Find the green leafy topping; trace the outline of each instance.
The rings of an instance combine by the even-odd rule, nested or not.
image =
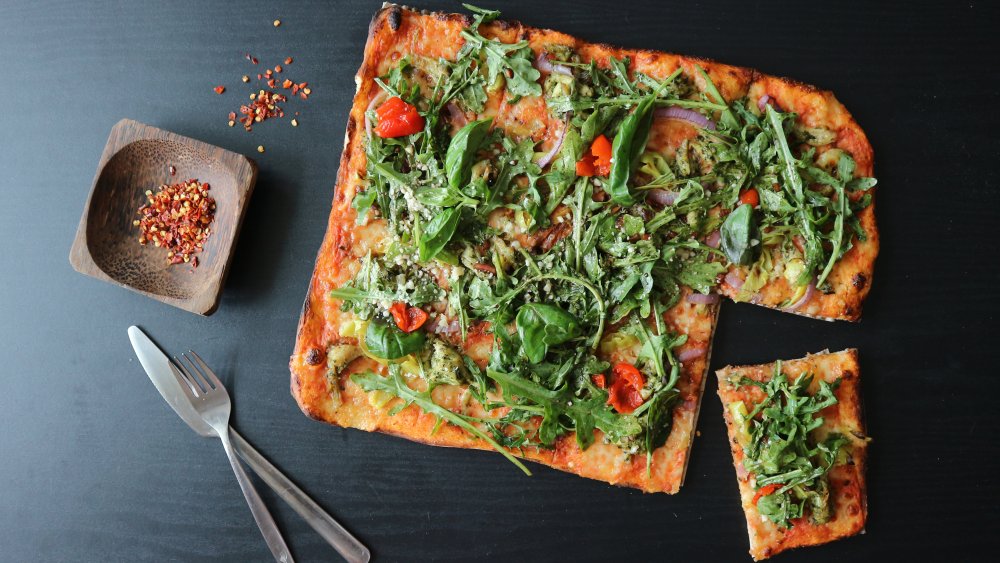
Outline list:
[[[431,388],[423,392],[417,392],[408,386],[402,376],[398,365],[389,365],[389,376],[383,377],[372,372],[351,375],[351,379],[363,389],[368,392],[377,391],[388,393],[403,400],[404,406],[414,404],[426,412],[434,415],[447,422],[463,429],[480,439],[488,443],[526,474],[530,476],[531,472],[515,457],[471,422],[470,418],[453,412],[435,403],[431,396]]]
[[[752,205],[744,204],[735,209],[726,219],[721,228],[721,249],[732,263],[745,266],[754,263],[756,255],[760,252],[760,235],[754,215]]]
[[[795,114],[769,106],[760,112],[755,99],[726,100],[701,67],[691,77],[679,69],[664,78],[633,70],[629,57],[587,61],[569,45],[537,46],[550,62],[563,68],[543,78],[533,66],[536,54],[526,40],[508,44],[482,35],[500,13],[469,6],[472,24],[461,32],[466,43],[453,60],[409,55],[375,80],[380,89],[413,104],[425,119],[424,131],[399,139],[367,138],[365,174],[357,179],[352,203],[361,225],[381,221],[388,232],[363,259],[353,279],[330,292],[353,317],[368,321],[363,343],[368,353],[390,364],[390,377],[367,374],[360,379],[366,389],[382,391],[434,414],[505,451],[554,447],[558,438],[573,434],[581,450],[591,446],[596,434],[628,455],[647,455],[647,470],[670,434],[682,367],[673,353],[688,337],[669,330],[664,318],[687,292],[711,294],[733,264],[742,267],[746,279],[736,299],[748,300],[778,274],[802,291],[810,281],[828,293],[832,268],[864,233],[855,214],[869,204],[873,178],[854,178],[856,165],[849,155],[829,145],[837,139],[833,131],[802,126]],[[609,360],[620,347],[638,347],[635,366],[645,375],[644,402],[629,415],[608,406],[608,393],[593,383],[592,376],[609,373]],[[488,118],[465,122],[501,96],[509,107],[523,97],[538,96],[550,114],[544,144]],[[715,123],[670,149],[649,141],[659,107],[690,108]],[[502,416],[471,416],[435,406],[429,391],[441,384],[466,385],[483,412],[503,412]],[[577,177],[577,163],[600,134],[613,139],[610,177]],[[822,485],[814,481],[811,496],[769,497],[760,504],[778,519],[810,505],[821,515]],[[396,329],[386,309],[398,302],[424,309],[431,317],[424,327],[409,335]],[[485,331],[493,341],[488,359],[468,356],[466,347]],[[749,188],[758,191],[760,206],[739,205],[740,194]],[[719,250],[705,244],[718,230],[722,241]],[[552,147],[553,135],[561,136],[561,147]]]
[[[393,360],[422,351],[426,343],[426,333],[418,331],[408,333],[404,332],[392,324],[372,320],[368,325],[364,338],[367,351],[374,356],[387,360]]]
[[[479,27],[494,20],[499,16],[499,12],[484,10],[468,4],[463,5],[474,13],[473,24],[461,32],[466,42],[461,53],[474,53],[481,61],[484,57],[487,71],[487,83],[492,84],[505,79],[507,91],[514,97],[542,95],[541,85],[537,82],[540,77],[540,72],[532,66],[533,53],[526,40],[511,44],[507,44],[495,39],[487,39],[478,32]],[[509,71],[509,75],[502,74]]]
[[[580,332],[580,328],[575,318],[560,307],[553,305],[538,303],[528,303],[521,307],[516,317],[516,323],[518,334],[521,339],[522,349],[529,361],[536,363],[541,362],[547,353],[549,345],[556,345],[564,343],[578,336]]]
[[[746,470],[754,474],[757,490],[770,486],[757,502],[757,510],[764,516],[781,527],[790,528],[792,520],[808,514],[814,523],[825,523],[831,515],[827,474],[837,461],[839,450],[849,442],[842,434],[830,432],[821,440],[817,440],[815,431],[823,425],[824,419],[817,413],[838,402],[834,392],[839,384],[839,379],[831,384],[821,380],[815,393],[808,393],[813,377],[805,372],[791,382],[781,370],[781,363],[777,362],[771,380],[763,383],[744,377],[739,379],[738,386],[756,386],[763,391],[765,398],[739,422],[751,439],[743,448],[745,456],[743,463]]]

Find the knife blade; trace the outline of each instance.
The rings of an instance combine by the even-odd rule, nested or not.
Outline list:
[[[275,467],[230,426],[229,432],[235,450],[257,475],[297,512],[304,520],[350,563],[367,563],[370,559],[370,551],[358,540]],[[186,398],[179,382],[171,370],[169,357],[136,325],[128,328],[129,339],[140,362],[155,387],[177,415],[202,437],[215,437],[215,431],[199,416]]]

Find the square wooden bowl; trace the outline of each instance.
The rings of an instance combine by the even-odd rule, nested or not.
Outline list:
[[[113,127],[102,155],[70,254],[71,265],[80,273],[122,286],[160,301],[202,315],[210,315],[217,307],[247,204],[257,177],[257,165],[245,156],[128,119],[123,119]],[[165,248],[139,244],[139,228],[133,225],[140,207],[147,203],[146,189],[156,191],[161,185],[181,182],[193,178],[210,185],[209,193],[216,201],[215,216],[204,249],[198,254],[199,264],[197,268],[185,263],[169,265]],[[175,167],[176,175],[170,176],[169,167]]]

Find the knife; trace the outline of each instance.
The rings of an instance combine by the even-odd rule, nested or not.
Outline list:
[[[318,533],[350,563],[364,563],[370,561],[370,551],[276,468],[230,426],[231,440],[236,451],[252,470],[304,519]],[[215,431],[198,415],[185,397],[178,381],[171,371],[169,358],[136,325],[128,328],[129,339],[139,360],[153,384],[177,415],[202,437],[215,437]]]

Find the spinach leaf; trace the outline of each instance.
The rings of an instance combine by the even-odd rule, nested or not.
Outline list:
[[[629,178],[633,169],[646,146],[653,119],[653,106],[656,96],[647,96],[636,106],[635,110],[624,119],[612,144],[612,165],[607,188],[612,200],[619,205],[628,206],[633,205],[636,201],[630,192],[628,185]]]
[[[395,326],[384,322],[372,320],[368,326],[365,336],[365,344],[369,352],[376,357],[388,360],[394,360],[423,350],[426,342],[426,334],[421,331],[406,333]]]
[[[459,190],[468,183],[471,173],[470,167],[476,154],[487,135],[492,124],[492,119],[486,119],[471,122],[461,128],[451,140],[447,150],[445,161],[445,170],[449,185],[454,190]]]
[[[452,238],[458,225],[461,214],[460,208],[446,208],[436,215],[424,228],[418,244],[418,261],[427,262],[436,256]]]
[[[721,228],[721,243],[720,247],[723,252],[732,263],[745,266],[753,263],[760,250],[760,235],[759,228],[755,219],[752,206],[748,204],[743,204],[731,213],[726,219]]]
[[[558,306],[549,304],[537,303],[528,303],[521,307],[516,317],[516,325],[522,348],[527,358],[534,363],[542,362],[548,350],[548,346],[561,344],[579,336],[581,332],[577,319]]]

